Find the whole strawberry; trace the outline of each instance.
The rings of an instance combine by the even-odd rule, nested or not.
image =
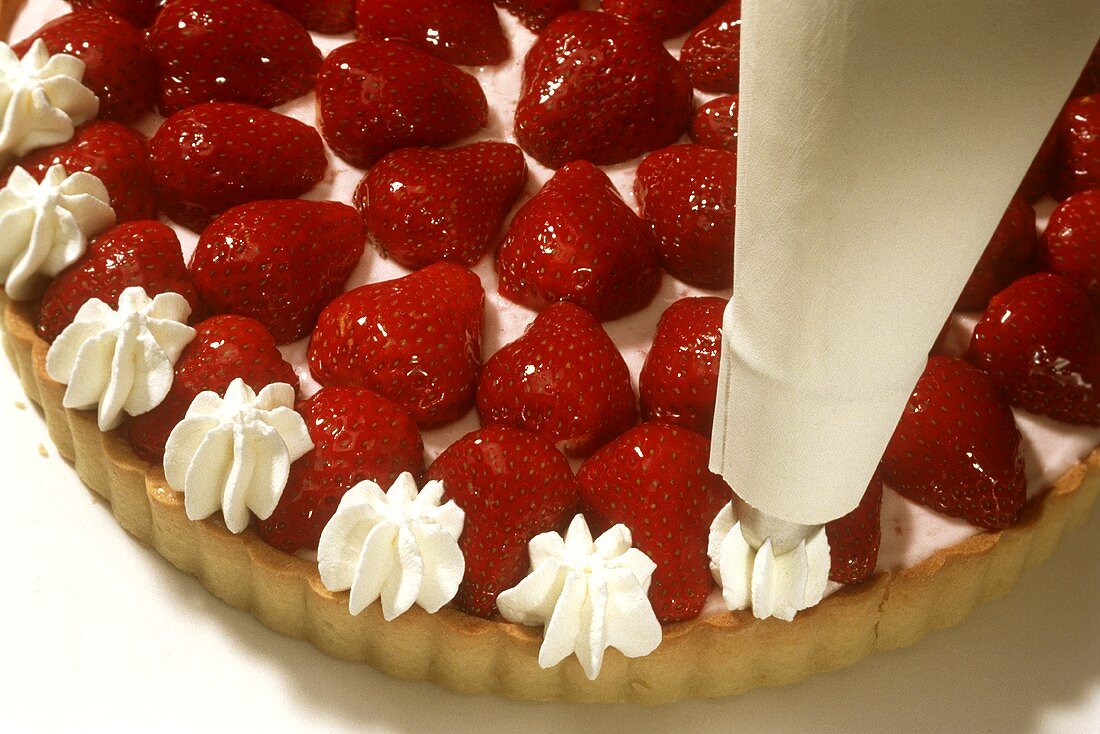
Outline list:
[[[1064,199],[1072,194],[1100,187],[1100,94],[1070,99],[1064,108],[1056,124],[1058,138],[1055,170],[1054,197]]]
[[[629,369],[615,345],[596,319],[583,309],[571,303],[555,303],[536,317],[522,337],[499,350],[485,366],[477,390],[477,407],[483,425],[502,423],[536,432],[554,443],[569,456],[587,455],[634,424],[637,419],[636,399],[630,380]]]
[[[469,614],[489,618],[496,613],[496,598],[499,593],[516,585],[529,571],[528,543],[535,535],[559,529],[572,515],[577,503],[577,486],[568,462],[547,440],[531,433],[507,426],[491,426],[467,435],[449,446],[428,469],[426,479],[443,481],[445,500],[453,500],[465,513],[465,524],[459,542],[465,561],[465,574],[454,601],[455,606]]]
[[[202,313],[201,303],[183,261],[179,239],[169,227],[157,221],[146,220],[124,223],[106,231],[90,243],[87,252],[76,262],[53,279],[42,298],[37,327],[38,336],[51,343],[74,319],[78,310],[91,298],[97,298],[107,303],[115,303],[126,287],[141,286],[150,297],[161,293],[174,292],[186,298],[192,309],[192,320]]]
[[[293,17],[260,0],[171,0],[159,15],[149,34],[150,46],[156,58],[160,79],[159,109],[167,116],[191,105],[215,101],[238,101],[270,108],[307,94],[314,85],[323,59],[308,33]]]
[[[739,96],[735,94],[716,98],[697,109],[689,133],[694,142],[709,148],[726,150],[736,153],[738,134],[738,116]]]
[[[1009,405],[989,375],[964,361],[950,357],[932,357],[916,386],[883,456],[881,477],[885,483],[909,499],[982,528],[1003,529],[1016,521],[1026,499],[1026,485],[1020,435]]]
[[[164,211],[176,221],[200,233],[215,216],[237,205],[263,199],[291,199],[308,192],[325,176],[327,161],[322,140],[314,129],[296,120],[255,106],[237,103],[205,103],[190,107],[170,117],[158,130],[150,142],[151,159],[159,195]]]
[[[659,422],[645,422],[627,432],[585,461],[576,476],[581,488],[581,505],[596,534],[619,522],[625,524],[632,532],[634,545],[657,563],[648,595],[658,619],[663,623],[692,619],[699,614],[713,585],[706,548],[710,523],[723,505],[731,500],[731,491],[722,478],[708,470],[709,441],[688,429]]]
[[[270,4],[291,15],[309,30],[326,34],[341,34],[350,32],[354,27],[355,0],[265,0]]]
[[[516,16],[525,27],[536,33],[540,33],[550,21],[561,14],[578,8],[580,0],[496,0],[496,4]]]
[[[660,281],[656,243],[651,231],[622,200],[605,173],[587,161],[580,161],[563,166],[516,214],[495,258],[501,293],[512,300],[535,309],[559,301],[570,301],[585,308],[601,321],[611,320],[642,309],[652,300]]]
[[[957,302],[954,311],[978,311],[984,309],[992,297],[1020,277],[1034,270],[1037,241],[1035,212],[1029,201],[1018,195],[1013,198]]]
[[[211,313],[235,313],[252,317],[266,326],[279,344],[287,343],[308,335],[322,309],[340,293],[363,253],[366,237],[361,219],[353,208],[340,203],[294,200],[256,201],[236,207],[219,217],[203,232],[189,265],[192,279]]]
[[[694,29],[683,45],[680,60],[690,77],[694,86],[701,91],[712,93],[736,93],[739,89],[741,17],[741,0],[730,0],[715,11]]]
[[[484,93],[474,77],[422,51],[398,42],[361,41],[341,46],[326,58],[317,83],[319,127],[325,139],[337,155],[355,167],[368,168],[385,154],[402,147],[447,145],[470,135],[485,125],[488,117],[488,107]]]
[[[876,567],[881,537],[881,512],[883,485],[877,473],[872,478],[866,491],[858,506],[850,513],[826,524],[825,529],[830,548],[831,566],[829,577],[830,581],[851,585],[863,582],[873,574]]]
[[[165,444],[170,433],[184,417],[193,400],[202,391],[212,391],[223,394],[233,380],[239,377],[257,392],[269,383],[282,382],[298,387],[298,379],[291,365],[285,362],[269,332],[255,319],[234,315],[222,315],[209,318],[195,326],[197,334],[181,354],[176,364],[173,384],[165,400],[150,412],[128,419],[129,440],[137,456],[157,464],[162,463]]]
[[[664,39],[680,36],[702,21],[707,15],[720,5],[723,0],[601,0],[601,10],[644,26]]]
[[[721,346],[721,326],[727,300],[713,297],[679,299],[666,309],[658,322],[652,346],[646,357],[640,376],[640,388],[642,415],[645,420],[658,420],[683,426],[706,436],[711,434],[716,399]]]
[[[370,480],[388,489],[402,472],[410,472],[419,480],[424,470],[423,446],[419,430],[408,413],[391,401],[368,390],[332,387],[323,389],[295,407],[306,423],[315,448],[292,465],[287,485],[273,514],[266,520],[255,524],[256,533],[268,544],[291,554],[301,549],[315,549],[322,531],[335,512],[342,496],[358,482]]]
[[[155,218],[157,204],[153,175],[146,140],[141,134],[119,123],[108,121],[92,121],[80,127],[68,142],[55,146],[37,150],[16,162],[38,180],[42,179],[51,166],[58,164],[63,165],[68,173],[85,172],[95,175],[103,182],[110,196],[110,202],[119,222]],[[5,184],[10,171],[10,167],[3,176]]]
[[[145,28],[152,24],[164,0],[68,0],[74,11],[89,10],[100,10],[119,17],[138,28]]]
[[[438,263],[399,279],[369,284],[343,294],[327,306],[319,317],[309,345],[308,356],[312,376],[322,384],[369,388],[399,403],[423,427],[440,426],[458,419],[472,407],[481,363],[481,335],[484,312],[484,293],[477,275],[462,267],[449,263]]]
[[[967,360],[988,372],[1015,406],[1073,424],[1100,425],[1100,322],[1084,291],[1062,276],[1046,273],[1040,273],[1022,278],[993,298],[975,329],[967,356]]]
[[[98,10],[79,10],[48,23],[12,49],[22,58],[34,40],[42,39],[52,54],[64,53],[81,59],[85,64],[83,83],[96,94],[100,101],[99,118],[130,122],[153,110],[157,94],[157,80],[155,63],[141,33],[128,23],[109,13]]]
[[[459,65],[482,66],[499,64],[509,57],[510,49],[495,8],[490,0],[357,0],[355,17],[356,21],[356,35],[360,40],[399,41],[429,53],[446,62]]]
[[[1039,261],[1042,269],[1062,276],[1072,281],[1087,293],[1100,314],[1100,188],[1076,194],[1066,199],[1051,215],[1039,247]]]
[[[523,87],[515,118],[515,134],[520,145],[542,164],[556,169],[569,162],[584,159],[598,165],[608,165],[632,159],[646,151],[664,147],[676,141],[687,130],[693,111],[693,95],[687,74],[663,46],[644,28],[604,13],[575,11],[563,14],[551,22],[525,58]]]
[[[476,264],[499,237],[503,220],[524,188],[527,178],[527,166],[522,152],[517,146],[500,142],[483,142],[448,150],[409,148],[390,153],[371,168],[356,190],[355,203],[367,224],[371,239],[383,253],[409,269],[417,269],[445,260],[468,266]]]
[[[666,271],[686,283],[713,290],[732,287],[736,186],[736,155],[728,151],[711,149],[698,145],[676,145],[650,154],[639,165],[634,186],[640,214],[655,235],[661,265]]]

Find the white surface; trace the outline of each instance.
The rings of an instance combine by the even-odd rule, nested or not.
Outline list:
[[[226,606],[150,550],[139,545],[115,524],[108,507],[85,489],[47,440],[43,420],[33,408],[17,409],[24,396],[6,361],[0,361],[0,460],[9,469],[0,490],[8,550],[0,676],[0,732],[221,732],[225,731],[302,732],[546,732],[590,731],[641,734],[681,729],[701,734],[712,731],[893,731],[1100,732],[1100,512],[1070,536],[1050,563],[1027,573],[1015,593],[984,608],[960,627],[931,635],[914,648],[875,656],[849,669],[776,690],[759,690],[734,699],[685,703],[659,708],[516,704],[489,698],[458,696],[429,685],[393,681],[367,667],[331,660],[304,643],[272,633],[248,616]],[[38,455],[42,443],[50,456]]]

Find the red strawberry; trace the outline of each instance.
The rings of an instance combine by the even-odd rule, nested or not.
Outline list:
[[[737,158],[735,153],[690,144],[674,146],[652,153],[644,159],[638,168],[634,188],[640,214],[655,235],[661,265],[666,271],[687,283],[710,289],[727,289],[733,284],[733,262]]]
[[[882,479],[889,486],[911,500],[983,528],[1003,529],[1016,521],[1026,499],[1026,485],[1020,435],[1011,409],[992,378],[981,370],[957,358],[936,356],[930,359],[914,390],[883,456]]]
[[[337,298],[321,313],[309,344],[308,357],[312,376],[322,384],[367,387],[399,403],[423,427],[441,426],[463,416],[473,404],[476,385],[481,366],[481,335],[484,312],[484,293],[477,275],[462,267],[449,263],[438,263],[399,279],[362,286]]]
[[[367,168],[388,152],[404,147],[448,145],[470,135],[485,125],[488,115],[487,101],[480,86],[474,77],[424,52],[398,42],[362,41],[341,46],[328,56],[319,76],[317,87],[320,129],[329,146],[343,159],[357,167]]]
[[[551,20],[561,14],[578,8],[580,0],[496,0],[496,4],[515,15],[525,27],[536,33],[541,32]]]
[[[1035,253],[1037,241],[1034,209],[1026,199],[1018,195],[1013,198],[957,302],[954,310],[965,311],[978,311],[984,309],[991,298],[1021,276],[1034,270]]]
[[[588,312],[572,303],[557,303],[551,305],[536,318],[521,337],[498,351],[485,366],[477,390],[477,405],[482,424],[503,423],[535,432],[556,443],[559,449],[571,456],[587,455],[634,424],[637,419],[637,407],[628,367],[613,341]]]
[[[308,93],[314,84],[322,61],[321,53],[313,44],[308,32],[291,16],[260,0],[171,0],[160,14],[149,33],[150,45],[156,57],[160,75],[160,107],[163,114],[170,115],[188,106],[210,101],[239,101],[263,107],[274,107]]]
[[[596,534],[619,522],[630,528],[634,544],[657,564],[648,593],[658,619],[663,623],[694,618],[699,614],[713,585],[707,551],[709,526],[715,515],[732,498],[731,490],[721,477],[709,471],[709,441],[690,430],[658,422],[646,422],[630,430],[589,458],[578,471],[582,507]]]
[[[500,279],[500,292],[508,298],[537,309],[563,299],[579,304],[603,322],[642,309],[652,300],[659,283],[656,243],[648,228],[621,199],[605,173],[587,161],[580,161],[563,166],[517,213],[497,253],[496,269]]]
[[[150,296],[173,291],[185,297],[192,307],[192,319],[201,318],[201,303],[183,261],[179,240],[171,229],[160,222],[145,220],[118,225],[102,234],[90,243],[88,250],[78,261],[55,277],[42,298],[37,329],[39,336],[50,343],[72,322],[81,306],[93,297],[108,303],[116,303],[121,292],[127,287],[141,286]]]
[[[1100,94],[1071,99],[1064,108],[1056,124],[1058,139],[1054,193],[1057,199],[1064,199],[1073,194],[1091,189],[1100,188]]]
[[[690,77],[694,86],[701,91],[713,93],[737,93],[739,86],[740,44],[741,28],[741,0],[730,0],[715,11],[694,29],[683,45],[680,60]]]
[[[145,28],[152,24],[164,0],[68,0],[75,11],[86,10],[100,10],[118,16],[138,28]]]
[[[1044,273],[1023,277],[993,298],[975,329],[967,356],[967,360],[988,372],[1013,404],[1034,413],[1043,414],[1068,423],[1100,425],[1100,323],[1084,291],[1062,276]]]
[[[700,107],[696,112],[689,132],[693,141],[709,148],[724,149],[735,153],[737,149],[738,129],[738,114],[739,96],[735,94],[719,97]]]
[[[340,203],[294,200],[256,201],[234,208],[219,217],[203,232],[189,265],[193,280],[211,313],[235,313],[252,317],[263,323],[279,344],[290,342],[309,334],[321,310],[340,293],[363,253],[366,237],[362,222],[353,208]]]
[[[454,443],[439,456],[428,470],[426,479],[443,481],[445,499],[454,501],[465,513],[465,525],[458,542],[466,560],[465,574],[454,601],[455,606],[467,613],[487,618],[496,613],[496,597],[522,580],[529,568],[528,542],[536,535],[560,529],[571,517],[577,503],[577,486],[568,462],[548,441],[536,435],[508,426],[492,426],[467,435]]]
[[[366,222],[370,236],[381,251],[409,269],[418,269],[445,259],[468,266],[476,264],[499,236],[503,220],[522,191],[527,180],[527,166],[522,151],[516,146],[500,142],[483,142],[449,150],[414,148],[398,150],[387,155],[370,169],[355,193],[355,203]]]
[[[63,144],[37,150],[17,162],[40,181],[52,165],[62,164],[69,173],[86,172],[96,176],[106,185],[118,222],[154,218],[157,204],[147,143],[141,134],[123,125],[108,121],[92,121],[77,129],[73,138]],[[4,184],[8,178],[5,172]]]
[[[687,130],[693,111],[693,95],[688,76],[672,56],[645,29],[607,14],[581,11],[562,14],[548,26],[525,58],[522,94],[515,115],[515,133],[520,146],[543,164],[555,168],[580,158],[599,165],[608,165],[632,159],[644,152],[672,144]]]
[[[150,143],[151,158],[161,203],[166,213],[174,220],[197,231],[202,231],[215,216],[235,206],[255,200],[296,198],[312,189],[324,176],[328,165],[323,143],[318,133],[308,125],[268,110],[240,103],[206,103],[190,107],[172,116],[160,127]]]
[[[267,0],[268,3],[291,15],[309,30],[326,34],[342,34],[350,32],[354,28],[355,0]]]
[[[356,35],[360,40],[401,41],[453,64],[479,66],[499,64],[509,57],[510,49],[495,8],[490,0],[356,0]]]
[[[858,584],[869,578],[875,572],[881,536],[881,524],[880,520],[883,490],[882,482],[877,473],[872,479],[859,505],[850,513],[826,524],[825,529],[830,548],[831,564],[829,578],[832,582],[847,584]]]
[[[721,4],[723,0],[602,0],[601,7],[603,11],[645,26],[662,38],[671,38],[682,35],[696,25]]]
[[[706,436],[711,434],[716,399],[718,372],[721,350],[721,326],[727,300],[713,297],[683,298],[668,307],[658,321],[652,347],[647,355],[640,376],[640,393],[643,419],[659,420],[684,426]]]
[[[287,485],[273,514],[266,520],[255,524],[256,533],[268,544],[290,553],[306,548],[315,549],[322,531],[335,512],[342,496],[360,481],[372,480],[387,490],[402,472],[410,472],[419,480],[424,470],[423,445],[419,430],[407,412],[391,401],[370,391],[336,387],[322,389],[312,397],[298,404],[297,409],[306,422],[315,449],[293,464]]]
[[[1087,293],[1100,313],[1100,189],[1077,193],[1066,199],[1052,214],[1040,244],[1039,257],[1042,269],[1063,276],[1072,281]]]
[[[202,391],[213,391],[223,395],[233,379],[240,378],[257,391],[268,384],[283,382],[298,387],[298,380],[292,367],[284,361],[268,331],[255,319],[234,315],[223,315],[210,318],[196,325],[197,334],[184,350],[175,366],[175,378],[168,396],[158,407],[147,413],[129,419],[129,441],[138,456],[157,464],[162,463],[165,443],[171,431],[184,417],[193,400]]]
[[[108,13],[95,10],[85,10],[63,16],[45,25],[31,36],[13,47],[13,51],[22,58],[34,40],[42,39],[51,53],[64,53],[80,58],[86,65],[83,83],[97,95],[100,101],[99,118],[131,122],[153,109],[157,93],[157,79],[154,60],[141,33],[128,23]]]
[[[1018,194],[1030,202],[1034,202],[1052,190],[1058,149],[1057,122],[1049,131],[1031,163],[1018,190]]]

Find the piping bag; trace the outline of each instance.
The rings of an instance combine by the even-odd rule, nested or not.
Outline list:
[[[710,467],[729,482],[737,497],[712,525],[711,558],[728,606],[786,619],[822,598],[828,573],[828,546],[822,526],[856,508],[926,363],[928,352],[1100,35],[1100,3],[1096,0],[743,0],[734,291],[723,321],[723,347]]]

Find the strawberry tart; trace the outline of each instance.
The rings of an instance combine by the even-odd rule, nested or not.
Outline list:
[[[836,668],[958,622],[1051,553],[1063,531],[1085,519],[1100,488],[1100,64],[1095,53],[957,302],[859,506],[820,533],[828,571],[816,605],[747,604],[724,572],[722,538],[735,521],[732,489],[710,464],[724,314],[733,284],[741,3],[737,0],[303,0],[0,0],[12,46],[1,46],[0,251],[5,346],[30,398],[43,407],[53,440],[125,529],[233,606],[336,657],[367,662],[394,676],[522,699],[655,702],[731,694]]]

